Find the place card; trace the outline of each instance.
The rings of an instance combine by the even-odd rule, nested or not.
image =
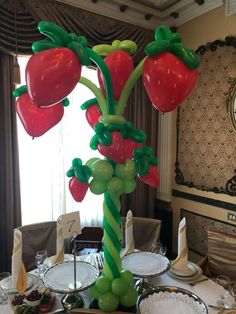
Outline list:
[[[64,239],[70,238],[82,233],[81,232],[80,215],[79,211],[75,211],[77,212],[72,212],[70,213],[61,215],[59,218],[61,221],[63,236]]]

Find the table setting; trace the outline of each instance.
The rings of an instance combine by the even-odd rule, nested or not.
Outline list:
[[[138,292],[138,298],[135,311],[139,314],[166,313],[168,309],[173,308],[173,313],[204,314],[208,313],[231,314],[236,313],[235,304],[236,284],[232,285],[228,279],[221,276],[214,281],[204,276],[199,266],[188,260],[188,251],[186,237],[186,219],[180,221],[178,235],[178,253],[175,260],[171,261],[163,254],[163,250],[152,252],[142,252],[135,249],[132,224],[132,212],[128,211],[127,216],[125,248],[121,251],[122,261],[122,268],[131,272],[135,278],[134,286]],[[8,273],[0,282],[1,289],[6,289],[5,294],[0,300],[0,313],[22,313],[31,306],[31,313],[48,313],[69,312],[75,309],[82,309],[86,312],[91,307],[92,301],[90,291],[102,270],[103,262],[103,252],[80,256],[64,253],[59,221],[57,237],[57,254],[48,258],[46,252],[36,252],[36,255],[44,255],[43,263],[36,264],[37,268],[29,273],[25,272],[21,254],[22,246],[22,239],[19,230],[14,231],[14,245],[12,259],[12,274]],[[43,311],[39,311],[43,299],[49,303],[44,304]],[[97,258],[98,253],[101,259],[99,264]],[[74,274],[74,267],[76,267],[76,278]],[[20,308],[18,303],[22,301]]]

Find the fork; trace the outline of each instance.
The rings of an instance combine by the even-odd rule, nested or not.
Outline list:
[[[203,278],[197,279],[191,282],[188,282],[189,285],[193,286],[198,283],[205,281],[206,281],[210,278],[204,277]]]
[[[95,254],[96,261],[98,265],[99,270],[100,269],[103,269],[104,264],[104,260],[103,257],[100,253],[96,253],[98,254]]]

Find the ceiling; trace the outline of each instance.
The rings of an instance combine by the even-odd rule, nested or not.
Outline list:
[[[86,10],[107,16],[149,29],[154,30],[159,24],[163,23],[169,26],[178,26],[192,19],[223,5],[225,6],[225,14],[230,15],[236,12],[236,0],[57,0],[60,2],[66,3]]]

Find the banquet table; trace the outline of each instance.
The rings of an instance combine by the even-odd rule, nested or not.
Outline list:
[[[151,284],[157,286],[174,286],[185,289],[195,294],[203,300],[207,306],[210,304],[212,305],[216,305],[216,303],[219,298],[220,294],[225,290],[220,286],[216,283],[210,279],[209,280],[197,283],[194,287],[185,282],[177,280],[172,277],[167,273],[154,277],[150,279]],[[5,305],[0,305],[0,314],[8,314],[13,313],[12,309],[9,303]],[[89,288],[87,290],[80,292],[85,302],[85,306],[88,307],[90,299],[89,296]],[[57,303],[54,307],[52,313],[57,309],[62,308],[60,301],[62,294],[56,294],[58,298],[57,299]],[[219,310],[208,307],[208,312],[210,314],[218,313]]]

